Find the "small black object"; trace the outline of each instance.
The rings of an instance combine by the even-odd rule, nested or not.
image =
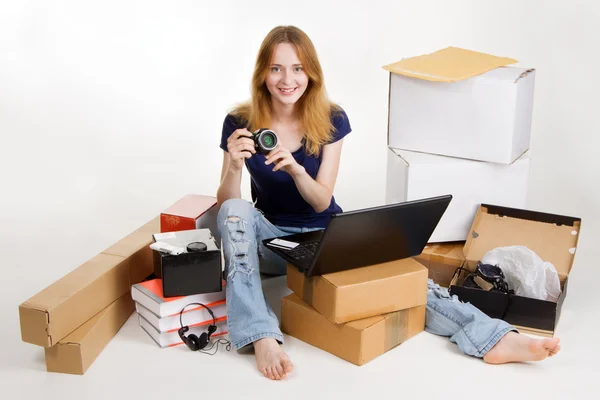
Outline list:
[[[224,339],[219,339],[207,348],[208,343],[210,342],[211,336],[213,334],[217,331],[216,320],[215,315],[209,307],[201,303],[189,303],[180,311],[180,325],[181,327],[178,331],[179,336],[191,351],[199,351],[210,355],[214,355],[218,349],[218,344],[225,344],[228,352],[231,348],[231,342]],[[189,331],[189,327],[182,324],[182,315],[185,309],[191,305],[199,305],[207,309],[211,316],[212,316],[213,322],[208,328],[208,332],[203,332],[199,337],[193,333],[186,337],[185,333]],[[214,352],[210,354],[210,352],[216,344],[217,347]]]
[[[201,303],[190,303],[183,308],[180,313],[180,325],[181,327],[178,331],[178,333],[183,342],[187,345],[190,350],[195,351],[201,350],[205,348],[210,340],[211,335],[217,330],[216,323],[216,319],[214,314],[210,308],[205,305]],[[213,324],[208,326],[208,332],[203,332],[199,337],[195,334],[191,334],[186,337],[185,332],[189,331],[189,326],[183,326],[182,319],[182,315],[185,309],[191,305],[198,305],[203,307],[208,310],[213,320]]]
[[[467,287],[483,289],[476,281],[475,278],[478,277],[492,285],[491,291],[495,291],[513,295],[515,290],[510,290],[502,270],[498,265],[485,264],[480,261],[478,261],[475,272],[469,274],[463,283],[463,286]]]
[[[262,154],[266,154],[275,149],[278,143],[278,138],[275,132],[269,129],[261,128],[252,133],[252,138],[255,144],[256,152]]]
[[[190,295],[206,293],[218,292],[222,290],[223,274],[221,260],[221,251],[217,249],[213,250],[208,249],[204,251],[192,251],[183,253],[179,255],[168,255],[154,250],[154,263],[161,272],[161,276],[163,285],[163,293],[164,297],[186,296]]]
[[[203,242],[192,242],[187,245],[187,251],[190,252],[197,252],[206,251],[207,249],[207,245]]]

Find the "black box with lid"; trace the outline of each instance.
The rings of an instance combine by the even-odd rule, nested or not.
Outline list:
[[[162,242],[183,249],[181,254],[173,255],[153,249],[155,276],[162,278],[164,297],[186,296],[196,294],[218,292],[223,289],[221,252],[210,229],[200,229],[153,234],[154,242]]]

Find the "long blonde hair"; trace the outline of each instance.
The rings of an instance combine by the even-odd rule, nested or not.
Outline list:
[[[261,128],[268,128],[270,124],[271,106],[271,96],[265,83],[272,57],[276,46],[281,43],[288,43],[293,45],[309,79],[306,90],[296,104],[295,111],[300,119],[302,127],[305,132],[305,147],[308,154],[319,154],[321,147],[330,140],[334,127],[331,122],[332,112],[341,111],[340,107],[329,101],[325,88],[322,69],[313,44],[309,37],[299,28],[292,26],[278,26],[271,30],[264,39],[259,50],[252,79],[251,92],[251,100],[236,107],[232,110],[231,114],[246,121],[251,131]]]

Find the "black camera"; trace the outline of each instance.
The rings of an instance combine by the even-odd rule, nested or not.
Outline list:
[[[252,138],[255,144],[255,148],[257,153],[266,154],[273,150],[277,146],[278,142],[278,138],[275,132],[269,129],[261,128],[252,133]]]

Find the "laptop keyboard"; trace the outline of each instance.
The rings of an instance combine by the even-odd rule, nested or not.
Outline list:
[[[307,242],[300,244],[293,249],[287,250],[286,253],[291,257],[297,260],[306,259],[311,259],[314,255],[319,242],[317,240],[313,242]]]

